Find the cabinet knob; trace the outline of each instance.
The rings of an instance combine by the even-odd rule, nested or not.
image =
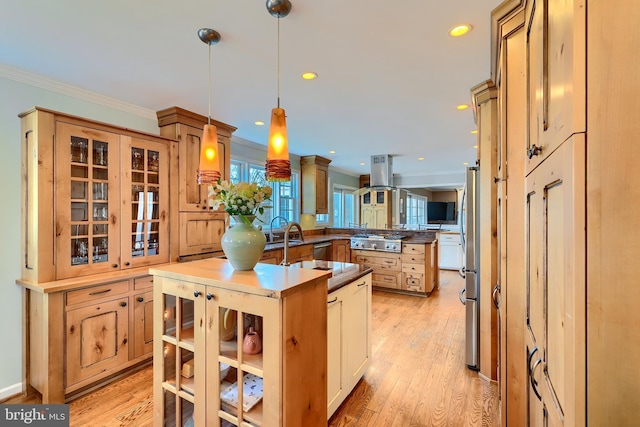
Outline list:
[[[213,299],[213,295],[214,294],[208,293],[206,295],[207,300],[209,300]]]
[[[200,292],[196,290],[195,292],[194,290],[194,295],[197,299],[198,296],[199,298]]]
[[[118,268],[118,264],[112,264],[112,268]]]
[[[540,154],[542,150],[542,147],[539,147],[534,144],[533,144],[527,152],[527,155],[529,159],[533,159],[531,158]]]
[[[121,308],[122,307],[126,307],[127,306],[127,302],[123,301],[120,303]]]
[[[143,302],[144,300],[144,298],[142,297],[138,297],[137,300],[139,302]]]
[[[130,262],[126,262],[125,265],[126,266],[130,266]]]

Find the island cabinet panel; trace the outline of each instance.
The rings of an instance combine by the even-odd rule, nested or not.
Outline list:
[[[260,263],[251,271],[234,272],[230,264],[223,259],[207,259],[185,264],[151,269],[154,279],[154,315],[157,322],[154,331],[154,398],[154,425],[192,425],[327,426],[327,283],[328,273],[309,269],[296,269]]]
[[[332,260],[334,261],[347,263],[351,262],[351,258],[350,239],[338,239],[332,241]]]
[[[149,266],[167,263],[170,258],[170,165],[169,146],[176,141],[162,137],[38,107],[33,108],[20,114],[23,135],[22,166],[23,265],[21,278],[16,282],[23,287],[25,338],[24,388],[32,386],[41,393],[43,404],[62,403],[138,364],[147,363],[151,356],[150,333],[152,322],[149,307],[137,308],[135,296],[144,298]]]
[[[402,270],[400,254],[374,251],[360,250],[351,250],[353,262],[373,268],[372,279],[372,285],[376,287],[395,289],[401,289],[401,278]]]
[[[372,275],[370,273],[342,287],[328,295],[327,320],[328,329],[327,334],[327,362],[328,370],[327,375],[328,409],[327,418],[331,417],[344,400],[353,390],[370,364],[372,343],[371,338],[371,313]]]

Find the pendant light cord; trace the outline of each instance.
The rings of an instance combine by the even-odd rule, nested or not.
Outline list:
[[[280,18],[278,15],[277,22],[277,76],[277,107],[280,108]]]
[[[209,54],[209,59],[208,84],[208,125],[212,124],[210,123],[211,118],[211,44],[209,41],[208,46],[209,44],[209,49],[208,56]]]

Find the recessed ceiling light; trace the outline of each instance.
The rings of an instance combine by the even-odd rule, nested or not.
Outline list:
[[[478,148],[478,145],[474,145],[473,148],[476,149]]]
[[[453,37],[459,37],[464,35],[471,31],[473,28],[471,25],[467,24],[460,24],[462,25],[457,25],[450,29],[449,31],[449,35]]]
[[[461,104],[456,107],[459,110],[464,110],[469,108],[471,106],[468,104]]]
[[[365,166],[365,163],[364,162],[360,162],[359,166],[360,165],[361,166]]]
[[[330,150],[329,152],[330,154],[334,154],[337,152],[334,150]]]
[[[463,165],[465,165],[465,166],[469,164],[468,162],[464,162]]]
[[[301,76],[303,79],[308,80],[312,80],[317,78],[318,77],[317,73],[313,72],[304,72]]]
[[[473,130],[469,132],[472,134],[477,134],[478,132],[478,130]]]
[[[424,160],[424,157],[418,157],[419,162],[420,161]]]
[[[262,121],[255,121],[254,124],[258,126],[263,126],[265,123]]]

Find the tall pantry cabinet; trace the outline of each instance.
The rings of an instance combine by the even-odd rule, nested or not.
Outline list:
[[[504,53],[509,51],[509,36],[494,37],[493,78],[499,82],[500,99],[510,107],[500,111],[501,140],[500,149],[507,160],[505,182],[508,204],[523,199],[521,220],[499,221],[512,251],[501,252],[500,257],[519,257],[518,238],[524,243],[524,278],[515,273],[516,265],[506,261],[506,288],[518,295],[524,290],[524,340],[519,352],[510,345],[519,326],[515,323],[506,338],[506,358],[523,362],[527,382],[524,412],[517,402],[503,398],[503,412],[521,414],[521,419],[509,418],[509,425],[635,425],[640,394],[640,332],[636,326],[640,321],[640,312],[635,305],[640,295],[634,268],[640,253],[640,241],[633,236],[640,227],[640,191],[635,174],[635,163],[640,150],[632,139],[640,129],[640,125],[634,114],[639,108],[640,81],[636,76],[640,37],[611,29],[611,22],[620,28],[633,27],[640,17],[640,3],[627,1],[612,7],[596,0],[531,0],[504,2],[504,13],[509,5],[514,14],[524,12],[524,52],[507,63]],[[507,81],[517,82],[523,68],[525,80],[525,103],[518,113],[517,89],[508,88]],[[501,380],[513,385],[524,382],[519,362]],[[513,153],[525,151],[521,164]],[[524,138],[517,136],[524,118]],[[523,193],[519,198],[513,193],[523,186]],[[511,151],[512,144],[522,147]]]
[[[24,343],[24,384],[40,391],[44,403],[62,403],[70,396],[129,367],[151,359],[152,304],[152,281],[147,267],[169,262],[169,140],[159,137],[36,107],[21,114],[23,139],[22,214],[23,257],[22,276],[17,282],[24,288],[25,336]]]

